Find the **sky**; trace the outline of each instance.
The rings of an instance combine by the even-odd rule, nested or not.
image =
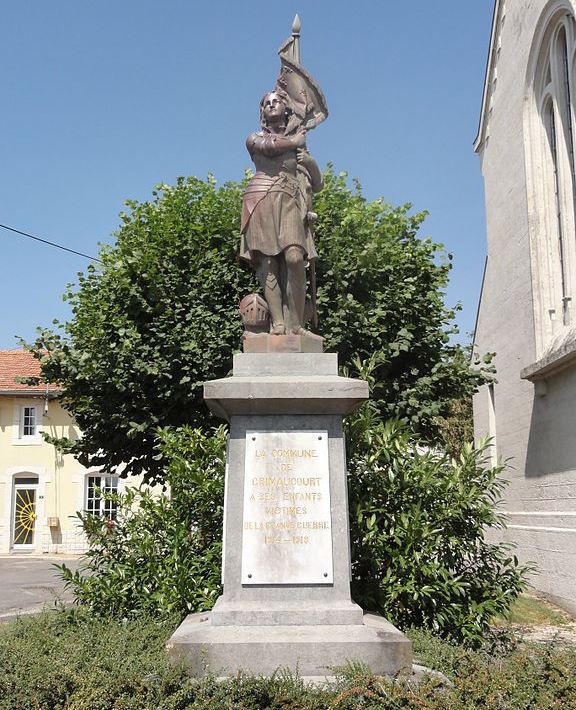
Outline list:
[[[472,146],[478,126],[493,7],[493,0],[354,0],[286,0],[280,4],[249,0],[163,0],[101,0],[97,2],[17,0],[3,3],[0,51],[0,223],[96,257],[100,243],[112,243],[126,198],[149,199],[155,184],[174,182],[178,176],[214,174],[218,182],[240,179],[251,164],[244,138],[258,127],[258,104],[263,93],[273,87],[279,68],[277,49],[289,35],[296,11],[302,20],[301,61],[324,90],[330,112],[328,119],[307,136],[308,148],[321,167],[328,162],[361,181],[367,199],[382,197],[393,205],[412,203],[414,210],[430,211],[420,233],[444,244],[454,258],[446,304],[463,304],[456,320],[463,342],[474,327],[486,249],[483,187],[479,159]],[[89,260],[0,229],[0,348],[18,347],[17,335],[32,341],[37,328],[71,316],[62,294]]]

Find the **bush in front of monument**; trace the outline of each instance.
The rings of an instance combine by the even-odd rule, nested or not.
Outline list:
[[[203,680],[191,679],[184,667],[170,664],[165,652],[165,644],[177,621],[145,617],[131,621],[103,619],[75,610],[63,609],[25,616],[0,624],[0,706],[11,709],[48,708],[107,710],[153,708],[157,710],[218,710],[236,708],[255,710],[260,708],[322,710],[333,708],[340,710],[389,710],[401,708],[428,710],[463,708],[576,708],[576,647],[566,644],[503,644],[474,651],[440,640],[427,632],[410,632],[415,653],[420,662],[447,675],[450,684],[433,675],[416,684],[376,676],[357,663],[340,670],[335,685],[308,684],[283,668],[270,678],[238,674],[226,679],[209,676]]]
[[[73,571],[64,564],[58,566],[64,580],[79,604],[97,614],[129,618],[143,614],[164,615],[180,614],[211,609],[221,591],[222,522],[226,437],[226,429],[221,427],[206,435],[199,430],[186,427],[178,430],[167,429],[160,431],[157,447],[169,462],[166,471],[167,490],[161,493],[144,485],[139,488],[127,487],[122,495],[102,493],[102,497],[114,499],[117,515],[114,521],[86,512],[76,514],[89,542],[89,548],[77,571]]]
[[[461,457],[455,461],[442,452],[419,445],[417,437],[397,420],[382,422],[375,406],[369,403],[347,420],[348,471],[352,552],[353,598],[366,610],[378,612],[402,628],[428,627],[444,636],[479,645],[494,615],[506,612],[525,585],[526,567],[520,566],[504,545],[489,543],[485,538],[487,528],[504,525],[495,508],[504,484],[501,478],[502,466],[490,467],[486,460],[486,448],[465,445]],[[64,576],[79,602],[97,613],[129,617],[145,612],[161,615],[209,610],[220,593],[220,576],[226,431],[223,427],[210,434],[188,428],[162,431],[159,448],[169,463],[166,474],[171,494],[153,495],[149,491],[129,489],[120,499],[116,525],[110,528],[102,518],[79,514],[91,545],[82,570],[74,573],[64,567]]]
[[[464,445],[458,459],[451,458],[441,450],[423,446],[407,426],[397,420],[381,421],[373,405],[369,403],[348,419],[348,470],[352,556],[352,596],[364,609],[378,612],[403,629],[414,627],[426,628],[472,646],[479,646],[488,631],[491,620],[499,613],[504,616],[525,586],[531,565],[520,565],[507,543],[490,543],[485,536],[491,528],[503,528],[505,523],[497,508],[505,482],[501,476],[505,465],[489,465],[488,441],[481,442],[476,449],[471,443]]]

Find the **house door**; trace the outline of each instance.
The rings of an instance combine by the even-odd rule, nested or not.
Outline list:
[[[35,543],[37,495],[38,481],[38,477],[21,477],[15,479],[14,484],[13,526],[13,547],[17,549],[32,549]]]

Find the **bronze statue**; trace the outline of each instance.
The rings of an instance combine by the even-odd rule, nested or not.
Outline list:
[[[322,178],[319,168],[306,149],[306,132],[326,118],[327,108],[323,94],[315,82],[299,64],[299,19],[296,15],[292,36],[280,49],[281,71],[274,90],[265,94],[260,103],[260,131],[249,135],[245,143],[257,170],[244,192],[242,215],[240,257],[252,265],[256,270],[269,312],[269,332],[276,335],[295,334],[305,335],[307,277],[306,266],[310,266],[312,291],[310,315],[315,323],[315,303],[314,262],[317,257],[313,232],[315,215],[312,209],[312,194],[322,189]]]

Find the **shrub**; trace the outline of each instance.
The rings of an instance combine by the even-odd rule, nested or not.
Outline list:
[[[435,678],[425,679],[417,686],[407,682],[391,682],[353,664],[339,670],[337,683],[326,688],[308,687],[299,677],[280,670],[271,678],[250,677],[240,673],[233,678],[219,681],[212,677],[200,680],[190,679],[183,668],[169,666],[164,649],[165,642],[174,630],[177,620],[167,619],[161,622],[146,617],[126,622],[98,618],[74,610],[46,613],[0,624],[0,709],[12,710],[202,710],[282,708],[286,710],[368,709],[390,710],[402,707],[416,707],[428,710],[452,710],[456,708],[572,708],[576,706],[576,650],[552,644],[545,647],[519,645],[496,652],[488,649],[473,651],[441,640],[426,632],[410,632],[418,660],[443,672],[452,684],[447,685]]]
[[[501,467],[488,467],[484,449],[466,445],[459,459],[451,459],[436,450],[420,447],[414,434],[396,420],[383,424],[373,403],[348,419],[347,436],[354,599],[365,608],[382,614],[404,629],[413,626],[428,627],[444,635],[478,645],[495,614],[505,614],[523,588],[527,568],[519,566],[505,545],[485,541],[486,528],[504,526],[495,508],[502,488]],[[76,573],[62,566],[63,575],[79,602],[98,612],[126,616],[144,612],[165,614],[209,610],[219,594],[226,431],[220,427],[212,437],[186,427],[177,432],[163,429],[158,447],[169,462],[167,473],[171,496],[132,489],[118,498],[120,512],[116,525],[88,514],[78,514],[91,545],[84,564]]]
[[[480,644],[493,616],[506,612],[525,586],[529,567],[520,565],[507,544],[487,542],[487,529],[504,527],[504,520],[496,510],[505,482],[501,476],[504,466],[489,466],[485,441],[476,449],[470,444],[465,445],[459,458],[451,459],[444,452],[420,445],[417,437],[398,421],[380,422],[373,406],[369,403],[347,421],[349,458],[348,469],[352,555],[352,587],[354,599],[364,607],[381,613],[402,628],[424,627],[473,645]]]
[[[99,614],[129,617],[140,613],[177,614],[208,609],[212,607],[220,591],[222,516],[226,431],[221,427],[208,436],[197,430],[185,428],[178,431],[166,429],[161,431],[158,447],[170,462],[167,469],[166,480],[171,492],[161,494],[144,486],[140,488],[128,487],[125,493],[114,496],[118,509],[117,520],[111,521],[86,512],[77,514],[88,540],[89,549],[79,569],[75,573],[64,564],[60,566],[63,578],[79,603]]]
[[[182,669],[171,667],[164,653],[166,638],[177,622],[173,618],[161,623],[149,618],[140,618],[138,622],[107,619],[103,620],[77,610],[59,610],[0,624],[0,708],[8,710],[58,710],[104,710],[110,708],[160,708],[164,697],[172,695],[183,683],[185,675]]]

